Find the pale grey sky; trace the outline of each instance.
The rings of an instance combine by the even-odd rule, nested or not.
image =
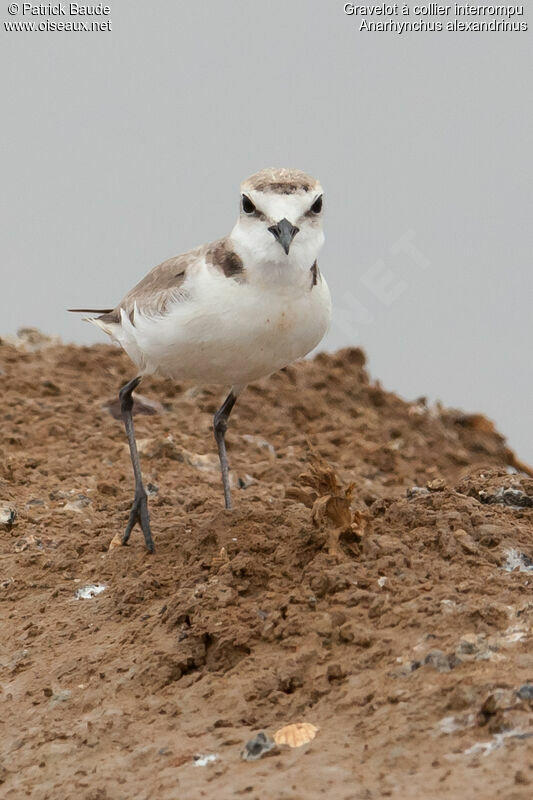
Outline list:
[[[2,278],[0,334],[29,324],[76,342],[104,341],[96,331],[65,311],[68,306],[113,305],[146,271],[161,260],[228,232],[237,215],[239,180],[266,165],[296,166],[319,177],[327,193],[326,243],[320,263],[334,294],[334,324],[324,346],[360,345],[368,352],[371,374],[409,399],[422,395],[492,417],[521,457],[533,462],[531,341],[532,333],[532,39],[532,33],[362,33],[337,0],[230,0],[195,3],[111,1],[111,32],[2,33]]]

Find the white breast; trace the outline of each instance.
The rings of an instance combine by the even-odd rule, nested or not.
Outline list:
[[[121,325],[110,326],[109,332],[123,347],[144,374],[159,373],[176,379],[201,383],[244,384],[270,374],[308,353],[320,342],[330,324],[331,304],[329,291],[323,276],[311,289],[311,274],[306,275],[305,285],[258,285],[252,282],[240,283],[204,266],[196,272],[188,299],[173,304],[164,316],[149,319],[136,312],[132,324],[124,313]]]

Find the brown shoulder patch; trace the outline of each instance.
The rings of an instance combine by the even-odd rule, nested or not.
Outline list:
[[[206,258],[207,263],[222,271],[226,277],[235,279],[242,283],[245,271],[242,260],[229,245],[225,238],[214,243],[207,253]]]

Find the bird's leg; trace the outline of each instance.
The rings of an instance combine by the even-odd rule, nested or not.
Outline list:
[[[229,480],[229,469],[225,441],[225,436],[228,420],[237,398],[243,387],[233,386],[221,407],[217,411],[214,416],[213,427],[219,455],[223,484],[225,504],[226,509],[232,509],[231,494]]]
[[[153,553],[154,547],[150,527],[147,499],[147,495],[142,480],[142,476],[134,429],[132,414],[133,402],[132,393],[137,387],[141,381],[140,375],[123,386],[119,393],[122,414],[128,439],[129,446],[135,481],[135,494],[128,522],[122,540],[123,545],[127,544],[132,530],[136,523],[139,523],[144,535],[147,550]]]

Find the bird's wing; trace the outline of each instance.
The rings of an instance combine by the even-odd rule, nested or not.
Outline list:
[[[165,315],[173,303],[186,302],[191,296],[194,286],[194,278],[204,265],[209,270],[223,274],[226,278],[241,282],[245,281],[245,271],[241,258],[234,252],[227,237],[209,244],[203,245],[178,256],[169,259],[152,269],[136,286],[131,289],[117,306],[111,310],[103,310],[98,317],[93,318],[92,322],[103,323],[102,327],[112,324],[121,324],[123,311],[134,325],[135,313],[147,317],[157,317]]]
[[[131,289],[117,306],[112,310],[97,317],[100,322],[120,324],[122,309],[133,322],[134,312],[151,317],[157,317],[165,314],[170,304],[186,300],[188,295],[185,285],[188,279],[198,268],[208,247],[204,245],[177,256],[169,259],[155,267],[135,286]]]

